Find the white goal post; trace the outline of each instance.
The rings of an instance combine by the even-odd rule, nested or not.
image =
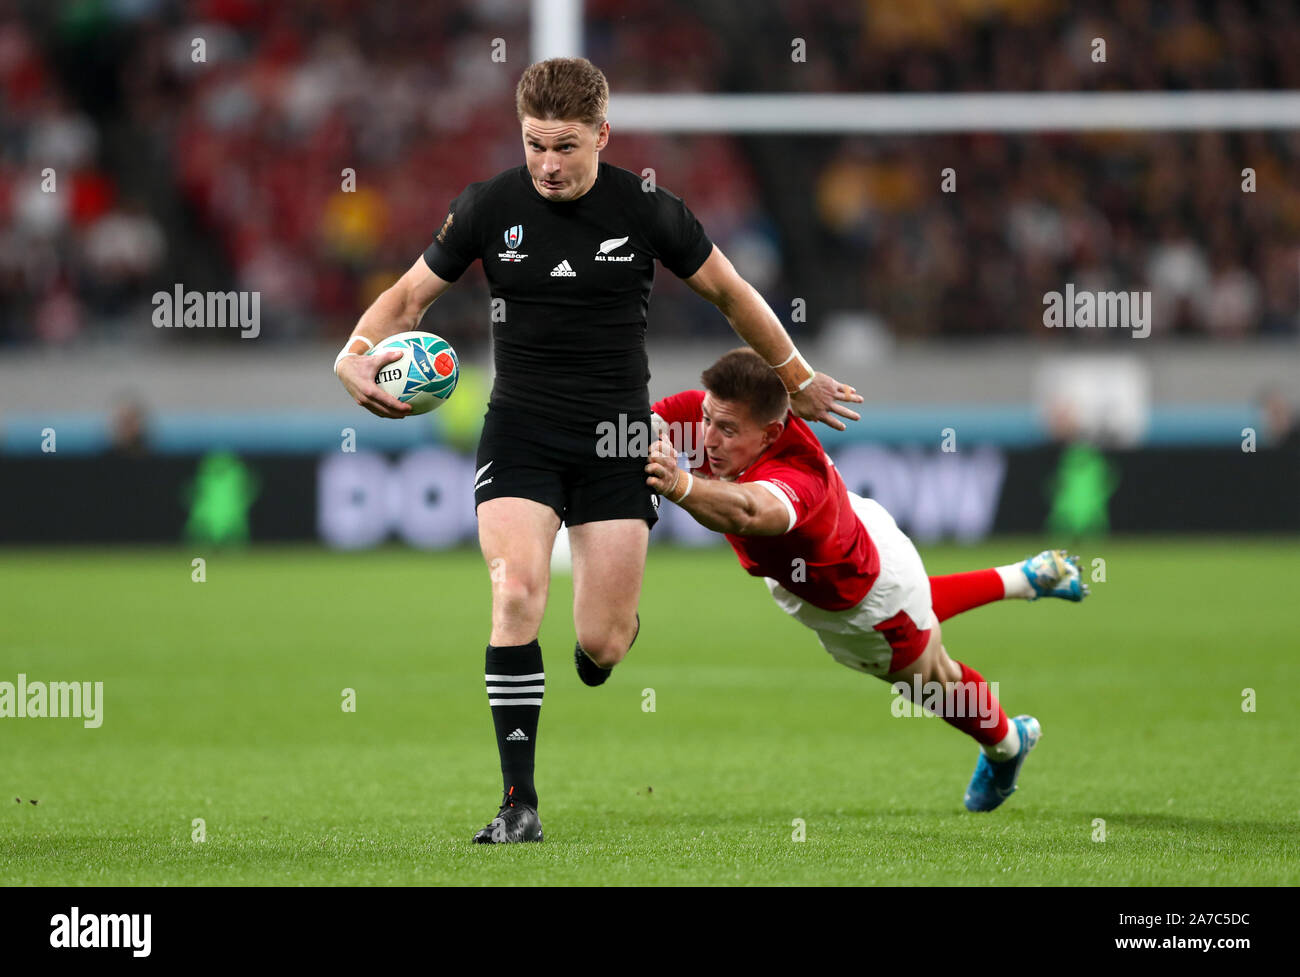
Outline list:
[[[1082,131],[1087,130],[1239,130],[1300,129],[1300,92],[1224,91],[1214,92],[899,94],[611,94],[610,125],[622,131],[738,133],[821,133],[828,134]]]
[[[1246,91],[1182,92],[853,94],[611,94],[610,124],[622,131],[664,132],[865,134],[878,133],[1035,132],[1099,130],[1233,130],[1300,129],[1300,92]],[[583,0],[531,0],[531,60],[583,54]]]

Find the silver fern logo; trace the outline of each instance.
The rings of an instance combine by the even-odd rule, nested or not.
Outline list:
[[[621,255],[614,255],[610,253],[625,245],[629,239],[628,235],[620,238],[613,238],[602,241],[593,260],[600,262],[631,262],[634,258],[635,254]]]

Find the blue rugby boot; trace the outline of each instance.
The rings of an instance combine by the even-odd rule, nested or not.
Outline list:
[[[1016,726],[1020,739],[1020,750],[1014,758],[1001,762],[991,761],[981,750],[977,764],[964,798],[965,807],[970,811],[983,812],[994,810],[1016,791],[1019,772],[1026,757],[1041,738],[1041,726],[1035,718],[1027,715],[1020,715],[1011,720]]]
[[[1048,550],[1026,559],[1020,566],[1035,594],[1029,600],[1036,600],[1040,597],[1055,597],[1077,602],[1082,601],[1090,592],[1088,587],[1082,580],[1077,556],[1070,556],[1063,550]]]

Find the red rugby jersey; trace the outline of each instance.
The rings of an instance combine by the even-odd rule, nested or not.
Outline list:
[[[781,436],[733,480],[739,483],[764,483],[785,503],[793,524],[780,536],[725,536],[748,574],[776,579],[783,587],[816,607],[832,611],[852,608],[867,595],[880,571],[878,551],[851,506],[845,484],[807,423],[790,412]],[[701,466],[691,470],[695,477],[713,478],[703,447],[702,416],[703,390],[687,391],[659,400],[652,409],[670,424],[675,447]]]

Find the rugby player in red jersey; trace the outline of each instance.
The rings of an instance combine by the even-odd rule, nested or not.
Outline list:
[[[942,642],[940,622],[958,613],[996,600],[1050,596],[1079,601],[1087,594],[1075,558],[1050,550],[1015,565],[929,578],[913,544],[880,504],[850,492],[809,426],[790,412],[785,387],[768,364],[750,349],[727,352],[701,376],[706,390],[685,391],[653,405],[661,430],[646,468],[647,484],[710,529],[724,533],[747,573],[765,578],[777,606],[817,633],[825,649],[840,663],[891,682],[899,693],[936,714],[980,743],[980,757],[964,799],[970,811],[992,811],[1014,792],[1022,763],[1042,734],[1037,719],[1024,715],[1009,719],[983,675],[949,656]],[[690,472],[677,468],[678,452],[695,455]],[[938,697],[918,691],[945,689]]]

